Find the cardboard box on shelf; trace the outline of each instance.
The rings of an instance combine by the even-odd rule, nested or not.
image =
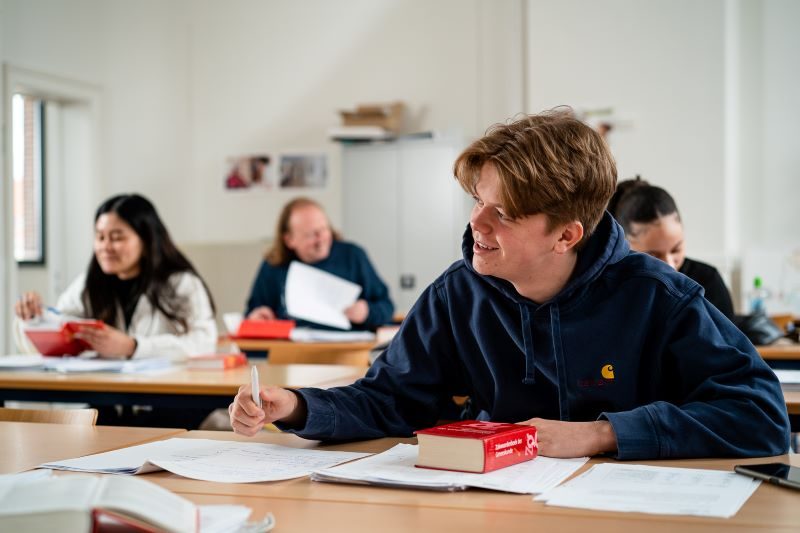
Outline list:
[[[403,118],[405,107],[403,103],[398,101],[398,102],[370,104],[361,104],[357,106],[355,111],[340,111],[343,126],[376,126],[384,129],[390,132],[399,133],[402,128]]]

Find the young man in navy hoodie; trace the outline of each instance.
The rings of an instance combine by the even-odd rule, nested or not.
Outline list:
[[[249,386],[243,386],[228,410],[235,432],[254,436],[269,421],[306,438],[332,440],[409,436],[416,430],[434,425],[453,396],[469,396],[475,419],[535,424],[542,456],[571,457],[609,453],[620,459],[695,457],[765,456],[785,453],[789,446],[789,424],[779,382],[745,337],[705,299],[700,286],[655,258],[630,251],[621,228],[604,209],[615,188],[616,166],[601,136],[566,112],[551,111],[494,127],[461,154],[455,164],[456,179],[476,200],[463,240],[463,259],[453,264],[420,296],[392,343],[364,377],[353,385],[325,390],[309,388],[293,391],[269,386],[261,388],[262,410],[253,403]]]

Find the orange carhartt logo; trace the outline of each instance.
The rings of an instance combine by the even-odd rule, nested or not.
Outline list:
[[[601,374],[604,379],[606,379],[613,380],[615,376],[614,373],[614,369],[613,365],[610,364],[604,365],[601,370]]]

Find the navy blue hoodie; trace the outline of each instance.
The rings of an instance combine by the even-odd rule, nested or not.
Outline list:
[[[568,421],[609,420],[618,440],[618,459],[701,457],[767,456],[785,453],[789,445],[789,425],[783,396],[777,378],[738,329],[704,298],[700,285],[648,255],[630,252],[621,227],[607,213],[580,253],[572,278],[552,300],[539,304],[519,295],[509,282],[476,273],[472,267],[472,236],[468,227],[463,242],[464,259],[455,263],[422,294],[393,341],[364,378],[349,387],[299,390],[308,406],[308,419],[298,435],[316,439],[357,439],[411,435],[414,430],[434,425],[452,396],[468,396],[480,419],[517,423],[535,417]]]

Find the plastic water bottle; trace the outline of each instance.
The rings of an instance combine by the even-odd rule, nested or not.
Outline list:
[[[758,276],[754,278],[753,288],[750,295],[750,313],[753,314],[763,312],[765,312],[765,307],[764,300],[770,297],[769,291],[763,287],[762,279]]]

